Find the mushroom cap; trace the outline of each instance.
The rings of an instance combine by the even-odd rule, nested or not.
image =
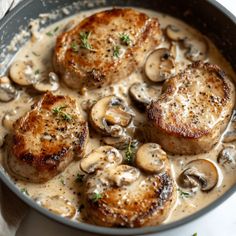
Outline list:
[[[174,59],[171,55],[169,49],[165,48],[159,48],[150,53],[147,59],[145,65],[145,73],[149,80],[153,82],[161,82],[171,77],[175,74],[175,66]]]
[[[92,173],[99,169],[101,169],[105,168],[109,166],[116,165],[120,164],[122,161],[122,156],[119,152],[118,150],[111,146],[102,146],[96,149],[95,149],[80,161],[80,166],[81,170],[87,173]]]
[[[138,152],[137,150],[135,161],[137,166],[143,170],[150,173],[160,173],[164,171],[169,168],[169,163],[166,152],[163,150],[162,150],[160,145],[155,143],[146,143],[139,147]]]
[[[201,191],[206,192],[210,191],[211,190],[217,185],[219,176],[217,169],[214,163],[206,159],[199,159],[191,161],[187,164],[185,170],[180,174],[179,179],[179,184],[183,187],[187,188],[196,187],[199,183]]]

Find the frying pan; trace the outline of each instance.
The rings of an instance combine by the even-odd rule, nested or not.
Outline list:
[[[181,19],[194,27],[210,38],[231,64],[236,71],[236,18],[222,6],[213,0],[193,0],[189,1],[183,0],[118,0],[83,0],[79,1],[69,0],[26,0],[21,3],[2,20],[0,22],[0,75],[6,73],[9,64],[14,57],[18,48],[22,46],[27,39],[26,36],[22,41],[17,43],[16,51],[8,51],[6,47],[17,33],[21,31],[28,26],[30,19],[35,19],[42,13],[57,12],[57,17],[49,19],[44,26],[55,22],[65,17],[65,11],[60,10],[64,7],[70,8],[70,15],[77,13],[79,11],[102,7],[113,6],[129,6],[145,8],[162,12]],[[191,215],[175,222],[156,226],[132,229],[118,228],[109,228],[96,226],[84,223],[78,223],[73,221],[56,215],[41,207],[35,202],[20,191],[14,184],[2,167],[0,167],[0,179],[20,198],[26,203],[33,208],[44,215],[56,221],[79,230],[104,235],[137,235],[158,232],[170,229],[187,223],[205,214],[226,200],[236,191],[236,184],[215,201],[206,207]]]

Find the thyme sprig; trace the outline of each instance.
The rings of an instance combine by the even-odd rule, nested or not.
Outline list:
[[[189,198],[191,195],[191,193],[187,192],[184,191],[179,188],[177,189],[181,198]]]
[[[125,162],[128,164],[132,164],[133,162],[134,157],[135,153],[136,142],[131,140],[130,140],[129,144],[127,146],[125,153]]]
[[[122,43],[128,46],[130,45],[132,41],[129,36],[128,34],[123,33],[121,34],[120,35],[120,39]]]
[[[113,57],[118,58],[119,58],[120,54],[120,49],[122,48],[118,45],[117,45],[113,47]]]
[[[102,194],[98,193],[93,193],[92,197],[91,198],[91,199],[94,203],[101,199],[102,198]]]
[[[91,34],[91,32],[80,32],[81,48],[83,48],[91,51],[95,51],[92,47],[89,41],[89,38]]]
[[[63,118],[63,120],[68,121],[68,122],[72,120],[71,114],[70,116],[69,114],[64,112],[63,109],[64,109],[68,106],[63,105],[65,106],[60,106],[53,109],[52,112],[54,115],[57,115]]]

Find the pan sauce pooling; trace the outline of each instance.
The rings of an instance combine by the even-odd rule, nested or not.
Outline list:
[[[42,77],[47,78],[48,73],[53,71],[51,60],[56,38],[60,33],[75,25],[87,16],[92,15],[93,11],[81,13],[72,18],[66,19],[45,29],[34,37],[19,52],[14,61],[18,61],[10,70],[11,79],[23,89],[16,92],[13,87],[1,100],[5,101],[12,100],[7,103],[9,108],[6,112],[5,103],[1,104],[2,123],[1,132],[3,137],[12,130],[12,122],[30,110],[30,106],[40,97],[35,91],[44,92],[49,89],[58,95],[68,95],[80,104],[80,110],[85,120],[90,119],[90,122],[95,129],[90,129],[90,136],[85,153],[92,158],[93,169],[98,165],[96,153],[88,154],[93,150],[99,147],[105,143],[121,149],[123,156],[127,156],[127,149],[132,150],[128,136],[122,136],[122,138],[104,137],[98,133],[107,133],[109,127],[104,127],[103,123],[96,122],[97,110],[102,117],[106,113],[106,119],[111,123],[117,123],[113,113],[118,111],[111,108],[108,112],[101,109],[104,103],[108,104],[111,100],[121,106],[119,123],[126,129],[128,134],[132,136],[136,127],[140,127],[145,120],[145,114],[140,112],[149,103],[151,98],[160,94],[161,90],[161,83],[157,83],[185,69],[187,65],[196,60],[204,60],[220,66],[230,77],[235,78],[235,75],[230,66],[211,42],[193,29],[176,19],[151,11],[142,10],[150,16],[157,16],[162,28],[166,30],[166,34],[158,48],[147,59],[144,70],[148,78],[146,78],[144,73],[136,72],[127,78],[111,86],[104,86],[100,89],[87,91],[82,95],[60,83],[60,87],[55,73],[50,74],[51,83],[41,83],[33,84],[33,89],[25,86]],[[205,154],[176,156],[168,154],[173,178],[177,184],[177,200],[166,222],[174,221],[195,212],[213,201],[233,185],[236,181],[235,165],[236,157],[234,142],[236,138],[234,129],[236,125],[234,117],[224,137],[212,150]],[[82,182],[83,174],[79,167],[78,161],[73,161],[62,173],[45,183],[34,184],[14,178],[16,185],[40,204],[54,212],[75,220],[88,221],[83,208],[84,200],[82,196],[84,191]],[[125,165],[121,165],[120,154],[113,150],[116,158],[113,164],[105,162],[101,164],[110,167],[115,164],[115,168],[119,168],[119,173],[125,173],[127,184],[134,182],[140,177],[140,170],[150,171],[154,165],[147,162],[149,156],[144,160],[143,147],[138,150],[136,164],[139,168],[128,167]],[[98,171],[90,180],[89,188],[87,185],[86,191],[90,194],[96,193],[92,198],[97,202],[102,196],[102,190],[101,179],[105,177]],[[123,185],[122,178],[114,173],[108,172],[106,177],[117,186]],[[91,160],[81,162],[84,172],[91,173]],[[157,164],[158,172],[168,168],[164,158]],[[158,77],[154,68],[155,63],[162,63],[162,70]],[[99,101],[93,108],[89,116],[86,111],[94,102],[106,96],[111,96]],[[128,107],[124,104],[111,95],[116,95],[128,103]],[[109,130],[115,136],[121,130]],[[18,71],[24,71],[23,77],[19,78]],[[8,84],[8,79],[4,78],[1,82]],[[1,162],[3,162],[4,154],[2,149]],[[142,87],[137,83],[146,82]],[[137,90],[142,95],[137,97]],[[137,135],[136,139],[143,135]],[[131,99],[136,102],[131,103]]]

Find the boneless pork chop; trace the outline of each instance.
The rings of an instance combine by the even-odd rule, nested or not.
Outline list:
[[[142,66],[149,51],[153,49],[160,43],[161,35],[160,27],[157,19],[151,19],[145,14],[132,9],[112,9],[97,13],[86,18],[71,30],[60,35],[57,39],[54,56],[54,65],[56,72],[58,72],[68,86],[74,89],[80,90],[84,88],[95,88],[112,83],[125,78],[131,74],[136,69]]]
[[[225,129],[230,118],[235,101],[234,85],[225,74],[218,66],[207,63],[197,62],[191,65],[183,72],[170,79],[165,82],[161,96],[157,101],[151,103],[147,110],[147,117],[148,123],[145,130],[149,139],[160,144],[165,150],[175,154],[196,154],[208,151],[218,142],[221,135]]]
[[[87,124],[81,116],[76,106],[76,101],[67,96],[55,96],[51,93],[47,93],[33,106],[32,110],[18,120],[14,124],[14,132],[11,138],[11,143],[9,146],[9,154],[6,161],[9,169],[15,176],[33,182],[43,182],[49,180],[57,174],[64,170],[67,165],[72,161],[74,157],[78,157],[83,154],[88,137],[88,128]]]

